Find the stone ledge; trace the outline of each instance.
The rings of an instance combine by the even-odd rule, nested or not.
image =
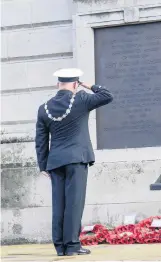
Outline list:
[[[1,144],[6,144],[15,143],[30,142],[34,142],[34,138],[33,137],[25,136],[23,137],[2,137],[1,142]]]
[[[36,161],[34,162],[28,162],[23,163],[21,162],[9,163],[3,164],[2,162],[1,166],[1,169],[11,169],[24,168],[33,167],[33,168],[37,167],[37,165]]]

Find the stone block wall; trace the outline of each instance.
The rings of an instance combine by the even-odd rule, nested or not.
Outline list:
[[[50,182],[43,177],[41,177],[37,168],[34,143],[36,118],[38,107],[48,99],[54,95],[56,91],[56,79],[52,76],[53,72],[59,68],[73,66],[72,20],[72,1],[68,0],[53,1],[51,0],[27,0],[23,1],[15,0],[4,0],[1,5],[2,11],[2,93],[1,101],[2,103],[1,131],[2,135],[2,155],[1,159],[2,169],[2,243],[12,243],[32,241],[36,242],[40,240],[45,241],[51,239],[51,233],[50,229],[51,223],[51,209]]]

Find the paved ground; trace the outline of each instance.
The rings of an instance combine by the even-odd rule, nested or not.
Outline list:
[[[52,245],[51,244],[41,245],[32,245],[10,246],[2,246],[2,262],[42,262],[65,261],[71,262],[78,261],[145,261],[161,261],[161,244],[141,245],[120,245],[116,246],[106,245],[101,245],[93,247],[90,247],[92,254],[87,256],[63,257],[57,257]]]

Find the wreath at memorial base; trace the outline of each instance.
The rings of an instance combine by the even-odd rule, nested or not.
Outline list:
[[[141,244],[152,243],[161,243],[161,229],[154,227],[151,226],[153,220],[156,219],[161,219],[161,216],[154,216],[156,217],[151,217],[143,220],[137,224],[131,225],[122,225],[110,230],[107,227],[100,224],[97,224],[93,226],[91,231],[88,231],[82,230],[80,237],[81,244],[85,246],[88,245],[96,245],[105,243],[110,244],[116,245],[117,244],[132,244],[137,243]]]

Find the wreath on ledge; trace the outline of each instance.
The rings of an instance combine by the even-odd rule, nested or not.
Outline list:
[[[154,219],[161,219],[161,216],[154,216],[156,217],[151,217],[143,220],[137,224],[131,225],[122,225],[110,230],[106,226],[99,224],[94,225],[94,226],[84,227],[81,232],[80,237],[81,244],[85,246],[102,244],[106,243],[115,245],[118,244],[132,244],[137,243],[141,244],[152,243],[161,243],[161,228],[157,227],[152,227],[152,223]]]

